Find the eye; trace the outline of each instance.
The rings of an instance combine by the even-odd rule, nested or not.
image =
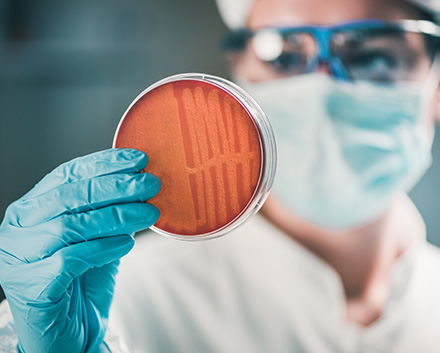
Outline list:
[[[390,81],[393,76],[393,72],[397,71],[399,66],[398,59],[388,53],[384,50],[379,50],[356,50],[353,54],[345,56],[345,58],[341,58],[347,70],[353,78],[360,79],[366,79],[380,81]]]
[[[373,70],[379,68],[385,68],[392,69],[397,66],[397,60],[392,56],[382,51],[374,50],[369,51],[359,52],[347,59],[347,64],[350,64],[350,66]]]
[[[287,32],[281,33],[277,30],[268,28],[257,32],[253,39],[253,45],[255,53],[259,59],[267,65],[273,70],[280,74],[285,75],[300,74],[305,72],[309,61],[316,56],[317,50],[316,42],[311,34],[304,32]]]
[[[290,73],[288,74],[302,73],[307,64],[307,57],[303,53],[287,51],[281,53],[277,58],[273,60],[267,61],[267,64],[275,70],[281,73]]]
[[[276,30],[272,29],[265,29],[256,33],[252,41],[255,53],[261,60],[266,61],[270,61],[275,59],[282,53],[283,49],[283,39],[281,35]]]

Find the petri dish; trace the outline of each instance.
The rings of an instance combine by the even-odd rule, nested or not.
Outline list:
[[[148,154],[149,162],[144,171],[154,174],[161,179],[162,187],[158,195],[148,201],[158,207],[161,214],[159,220],[150,228],[155,232],[178,239],[189,240],[209,239],[226,234],[240,225],[260,209],[267,197],[273,184],[276,167],[276,147],[274,133],[264,112],[250,95],[237,85],[220,77],[197,73],[188,73],[168,77],[148,87],[132,102],[120,120],[113,141],[113,148],[136,148]]]

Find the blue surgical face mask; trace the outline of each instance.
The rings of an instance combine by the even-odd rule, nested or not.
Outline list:
[[[314,73],[296,77],[261,83],[239,82],[241,86],[253,96],[269,117],[276,136],[278,151],[278,168],[272,194],[293,213],[308,222],[327,229],[345,229],[360,226],[378,217],[387,210],[399,193],[410,190],[424,173],[431,163],[430,151],[432,139],[422,121],[423,94],[419,86],[380,86],[365,82],[351,84],[336,81],[326,74]]]

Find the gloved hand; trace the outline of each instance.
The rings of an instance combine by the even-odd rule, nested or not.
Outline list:
[[[111,149],[76,159],[62,165],[46,176],[28,193],[8,207],[3,222],[0,226],[0,282],[8,299],[22,351],[29,352],[99,352],[105,332],[109,308],[111,303],[119,258],[128,253],[134,244],[133,233],[153,225],[159,217],[158,208],[144,202],[158,193],[160,186],[159,178],[147,173],[138,173],[146,167],[148,157],[142,152],[131,149]]]

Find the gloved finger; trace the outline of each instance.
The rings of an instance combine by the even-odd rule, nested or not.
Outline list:
[[[134,247],[134,239],[128,235],[123,235],[112,237],[95,239],[90,241],[69,246],[61,249],[50,257],[41,262],[47,261],[46,265],[48,269],[53,275],[52,288],[46,293],[55,299],[60,297],[73,279],[82,275],[87,270],[105,265],[119,259],[128,253]]]
[[[115,204],[138,202],[142,202],[146,201],[154,196],[159,192],[161,184],[159,178],[149,173],[138,173],[136,174],[112,174],[61,185],[42,194],[34,197],[18,200],[11,205],[8,210],[8,223],[16,226],[25,227],[29,227],[46,222],[61,215],[74,213],[85,212]]]
[[[2,271],[1,276],[7,290],[11,289],[15,293],[18,288],[22,288],[26,283],[26,296],[32,299],[37,305],[52,304],[58,301],[65,292],[71,282],[88,270],[94,268],[101,267],[119,259],[128,253],[134,245],[134,239],[128,235],[117,236],[97,239],[62,248],[51,256],[40,261],[28,264],[21,264],[14,266],[8,266],[7,271]]]
[[[133,234],[138,231],[148,228],[156,222],[160,214],[159,210],[153,205],[145,203],[130,203],[126,204],[113,205],[103,208],[82,213],[70,214],[63,215],[45,223],[40,224],[32,228],[32,233],[23,228],[13,227],[0,242],[0,247],[3,251],[14,255],[14,258],[24,262],[34,262],[50,256],[63,247],[99,238],[114,236],[121,234]]]
[[[59,185],[72,183],[81,180],[114,173],[129,173],[142,171],[147,165],[148,161],[148,157],[145,153],[135,149],[109,149],[74,159],[59,166],[47,175],[27,193],[22,198],[30,198],[43,193]]]
[[[118,270],[119,260],[115,261],[98,268],[92,268],[87,271],[87,275],[80,279],[83,287],[83,291],[84,297],[89,298],[92,302],[96,303],[96,309],[99,310],[101,318],[108,318],[108,314],[114,293],[115,281]]]

